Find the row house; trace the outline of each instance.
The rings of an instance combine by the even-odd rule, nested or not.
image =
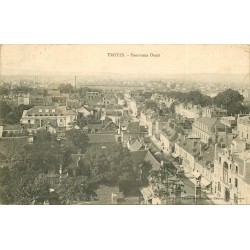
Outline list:
[[[179,136],[178,140],[175,143],[174,153],[172,154],[175,158],[178,157],[179,159],[179,163],[183,166],[185,173],[189,173],[194,175],[195,165],[195,158],[199,156],[203,146],[205,145],[201,143],[199,138],[195,138],[191,137],[192,138],[186,138],[186,136]]]
[[[243,143],[236,140],[235,139],[232,143],[230,150],[226,148],[222,149],[216,148],[215,158],[214,173],[214,180],[215,178],[214,187],[214,192],[217,197],[228,204],[250,204],[250,150],[246,150],[246,144]]]
[[[178,134],[174,129],[168,128],[168,129],[161,132],[160,135],[160,139],[162,147],[163,152],[167,154],[170,154],[174,152],[175,144],[178,138]]]
[[[133,117],[137,117],[138,113],[138,110],[136,101],[132,99],[132,100],[129,101],[128,104],[130,112]]]
[[[160,139],[160,135],[162,131],[164,131],[169,127],[168,118],[164,117],[160,117],[156,119],[155,124],[155,137],[158,139]]]
[[[238,116],[237,125],[237,129],[238,137],[243,140],[246,140],[247,143],[250,143],[250,115],[245,116],[239,117]]]
[[[201,185],[202,189],[207,193],[211,193],[215,190],[212,189],[214,181],[214,174],[213,176],[214,170],[214,162],[215,146],[214,144],[210,144],[205,147],[201,147],[200,153],[198,157],[195,159],[194,174],[194,175]]]
[[[202,117],[211,117],[209,118],[216,117],[220,117],[227,116],[227,110],[221,108],[215,107],[205,107],[203,108],[202,109]]]
[[[101,93],[98,91],[86,91],[86,95],[85,96],[87,100],[95,99],[96,97],[100,97]]]
[[[197,118],[201,117],[201,110],[197,105],[187,104],[188,105],[181,103],[183,104],[176,105],[175,108],[175,113],[185,118],[192,120],[199,119]]]
[[[71,128],[73,123],[76,122],[77,116],[76,112],[71,110],[67,110],[65,106],[36,106],[28,110],[24,110],[20,121],[21,124],[27,124],[34,128],[40,128],[46,124],[48,123],[52,123],[56,127],[69,129]]]
[[[215,143],[219,143],[219,142],[225,145],[229,145],[230,144],[233,137],[232,129],[224,124],[222,123],[216,118],[203,117],[203,118],[196,119],[192,125],[192,134],[195,136],[200,138],[203,143],[208,143],[212,142]]]
[[[145,112],[142,111],[141,114],[140,118],[140,122],[142,125],[147,127],[149,136],[153,136],[155,133],[155,128],[156,120],[158,116],[157,116],[156,112],[150,109],[149,109]]]
[[[224,117],[221,117],[220,120],[221,123],[233,129],[235,129],[237,126],[237,122],[236,117],[232,116],[228,116]]]
[[[122,131],[122,141],[124,146],[127,146],[130,140],[133,139],[137,140],[136,139],[140,140],[145,137],[148,136],[148,132],[145,126],[140,125],[140,123],[138,122],[130,122],[127,126],[127,127],[125,131]]]

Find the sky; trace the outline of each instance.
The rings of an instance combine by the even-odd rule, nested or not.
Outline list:
[[[160,74],[202,74],[206,73],[221,74],[249,74],[249,54],[242,48],[247,45],[1,45],[0,71],[1,75],[36,74],[53,74],[57,75],[76,74],[113,73],[127,75]],[[124,53],[125,57],[109,57],[106,53]],[[148,54],[149,57],[131,57],[131,53],[136,54]],[[151,57],[149,53],[160,54],[160,57]]]

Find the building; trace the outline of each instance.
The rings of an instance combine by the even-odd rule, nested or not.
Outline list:
[[[132,139],[140,139],[145,137],[148,133],[147,129],[143,126],[140,125],[139,122],[130,122],[127,126],[126,130],[122,132],[122,141],[124,146],[127,146],[128,142]]]
[[[102,94],[98,91],[86,91],[86,99],[89,100],[93,99],[100,96]]]
[[[53,124],[53,126],[69,129],[71,128],[73,123],[76,122],[77,116],[76,112],[71,110],[67,110],[65,106],[36,106],[28,110],[24,110],[20,122],[22,124],[27,124],[32,128],[39,128],[43,126],[49,122]]]
[[[185,118],[192,120],[199,119],[197,118],[201,117],[201,110],[198,106],[190,104],[182,104],[184,103],[175,106],[175,110],[176,114],[177,114]]]
[[[86,105],[82,107],[77,110],[78,114],[79,114],[84,117],[86,117],[90,115],[93,115],[93,108],[90,107]]]
[[[161,118],[156,119],[155,124],[155,134],[154,134],[157,139],[161,138],[160,137],[160,134],[161,132],[166,130],[169,127],[168,118],[164,117],[159,117]]]
[[[233,129],[235,129],[237,126],[237,122],[236,117],[232,116],[227,116],[225,117],[221,117],[220,122]]]
[[[18,106],[21,105],[29,105],[30,103],[30,93],[19,93],[17,98],[17,102]]]
[[[178,140],[175,143],[175,150],[173,154],[172,154],[175,158],[179,157],[179,163],[183,166],[185,173],[188,173],[194,175],[195,167],[195,158],[199,156],[201,153],[202,147],[204,147],[204,146],[203,142],[202,144],[199,138],[192,137],[188,138],[185,136],[179,136]]]
[[[202,109],[202,117],[211,117],[209,118],[216,117],[220,117],[227,116],[227,110],[221,108],[215,107],[205,107],[203,108]]]
[[[246,142],[250,143],[250,115],[245,116],[239,117],[238,116],[237,125],[237,129],[238,137],[243,140],[246,140]]]
[[[222,149],[216,147],[214,171],[214,178],[215,180],[213,188],[216,195],[221,202],[225,202],[228,204],[250,204],[250,150],[247,150],[246,143],[239,140],[233,140],[230,150],[226,148]]]
[[[217,118],[202,117],[194,121],[192,125],[192,132],[193,136],[199,137],[201,141],[205,143],[213,142],[214,143],[220,142],[228,145],[230,144],[232,139],[233,139],[232,129],[219,121]]]
[[[134,117],[137,117],[138,113],[138,111],[137,104],[135,100],[131,100],[128,102],[129,110],[131,111],[131,115]]]
[[[178,138],[178,134],[174,129],[170,128],[169,128],[166,130],[161,132],[160,135],[160,139],[162,147],[163,152],[167,154],[173,153],[174,151],[174,149],[175,143]]]

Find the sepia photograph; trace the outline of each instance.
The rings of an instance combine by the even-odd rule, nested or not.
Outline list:
[[[45,44],[15,45],[2,44],[0,48],[0,204],[16,205],[231,205],[250,204],[250,45],[151,45],[147,44],[99,45],[74,44],[68,45]]]

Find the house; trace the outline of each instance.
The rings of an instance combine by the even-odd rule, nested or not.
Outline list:
[[[243,144],[236,141],[232,141],[232,145],[231,150],[224,148],[215,147],[214,172],[214,178],[215,180],[213,186],[214,192],[218,198],[227,204],[250,204],[250,151],[245,148]]]
[[[87,125],[88,129],[88,133],[93,133],[110,134],[118,134],[119,132],[119,126],[118,126],[114,123],[111,121],[102,122],[104,123],[93,124],[89,124]]]
[[[98,91],[86,91],[86,96],[84,97],[88,100],[95,99],[96,97],[100,97],[101,93]]]
[[[214,162],[215,148],[215,144],[211,144],[205,147],[202,147],[199,155],[195,160],[194,173],[196,173],[195,176],[197,176],[200,182],[202,189],[207,193],[211,193],[215,190],[212,189],[214,180]]]
[[[93,115],[93,108],[92,108],[87,105],[86,105],[82,107],[77,109],[77,113],[83,116],[84,117],[86,117],[90,115]]]
[[[132,151],[130,152],[132,161],[135,166],[136,166],[138,170],[140,166],[144,161],[151,163],[151,168],[150,172],[157,172],[159,171],[161,167],[161,163],[156,160],[154,156],[153,156],[149,150],[141,150],[137,151]]]
[[[175,150],[173,154],[174,158],[179,157],[180,164],[183,166],[185,173],[188,173],[192,175],[195,169],[195,158],[199,156],[201,151],[204,146],[205,148],[205,144],[201,142],[199,138],[192,137],[188,138],[185,136],[179,136],[178,140],[175,143]]]
[[[67,110],[65,106],[36,106],[28,110],[24,110],[20,121],[21,124],[27,124],[34,128],[40,128],[45,124],[49,122],[52,122],[57,127],[69,129],[72,128],[72,124],[77,121],[76,120],[77,116],[76,112],[71,110]]]
[[[227,116],[227,110],[221,108],[215,107],[205,107],[203,108],[202,109],[202,117],[211,117],[209,118],[216,117],[220,117]]]
[[[160,139],[162,147],[163,152],[167,154],[173,153],[174,151],[175,142],[177,141],[178,137],[178,133],[173,129],[169,127],[168,129],[161,132],[160,135]]]
[[[238,137],[243,140],[246,140],[246,142],[250,143],[250,115],[245,115],[247,116],[238,117],[237,122],[237,129]]]
[[[89,144],[99,144],[101,146],[105,146],[109,144],[113,144],[120,143],[121,141],[121,135],[115,134],[88,134],[89,142]]]
[[[19,93],[17,98],[17,102],[18,106],[21,105],[29,105],[30,103],[30,93]]]
[[[126,146],[129,140],[132,139],[137,139],[145,137],[148,133],[147,129],[143,126],[141,126],[139,122],[129,122],[125,131],[122,131],[122,141],[124,146]]]
[[[138,111],[137,104],[135,100],[131,100],[128,102],[128,106],[132,116],[135,117],[137,117],[138,113]]]
[[[164,117],[160,117],[156,119],[155,122],[155,136],[158,140],[160,137],[161,132],[166,130],[169,126],[168,122],[168,118]]]
[[[142,149],[143,147],[143,145],[137,140],[136,140],[132,143],[133,142],[128,142],[128,149],[133,152],[134,151],[138,151]]]
[[[197,105],[187,104],[181,103],[183,104],[176,105],[175,108],[175,113],[181,116],[190,120],[194,120],[200,117],[201,117],[201,110]]]
[[[232,129],[219,121],[217,118],[203,117],[194,121],[192,125],[192,134],[195,136],[200,138],[202,142],[206,143],[211,142],[216,143],[222,141],[223,144],[225,144],[229,145],[231,142],[233,138]]]
[[[236,117],[232,116],[228,116],[224,117],[221,117],[220,120],[221,123],[233,129],[235,129],[237,126],[237,122]]]

